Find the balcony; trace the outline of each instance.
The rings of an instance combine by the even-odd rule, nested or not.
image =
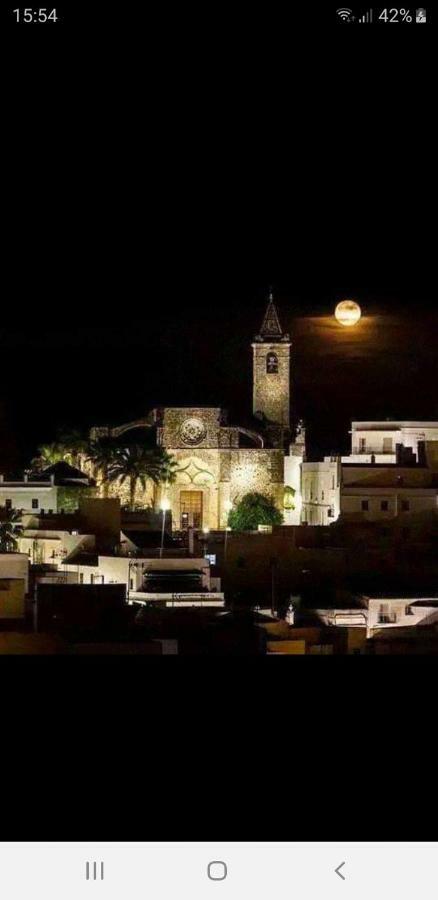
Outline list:
[[[395,454],[395,448],[386,448],[381,446],[371,445],[366,445],[366,447],[353,447],[351,453],[357,455],[367,455],[371,454],[380,455],[385,455],[389,456]]]

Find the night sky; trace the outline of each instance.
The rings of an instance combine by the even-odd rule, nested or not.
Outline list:
[[[0,351],[4,376],[0,384],[1,464],[5,468],[26,462],[41,441],[52,440],[59,425],[117,424],[140,416],[155,405],[218,405],[229,409],[231,422],[243,421],[251,411],[251,339],[260,327],[269,284],[273,284],[283,326],[292,332],[292,414],[306,419],[312,457],[348,446],[348,428],[351,417],[438,418],[437,384],[435,258],[430,209],[432,170],[430,59],[425,32],[369,38],[339,29],[330,34],[283,32],[281,21],[269,20],[270,40],[254,30],[244,45],[234,37],[229,55],[211,30],[175,51],[175,35],[136,55],[130,46],[91,39],[80,47],[67,37],[41,44],[41,53],[30,38],[11,53],[7,121],[7,186]],[[350,331],[335,325],[332,315],[338,299],[355,297],[364,311],[360,326]]]
[[[0,349],[0,473],[27,461],[40,441],[53,439],[57,426],[128,421],[157,404],[210,404],[227,406],[236,422],[251,410],[251,339],[260,326],[269,284],[273,285],[282,320],[292,333],[293,409],[307,421],[312,455],[345,448],[351,416],[438,417],[436,332],[435,80],[436,40],[433,28],[420,26],[329,26],[317,4],[252,4],[155,4],[70,4],[71,15],[58,30],[0,28],[2,68],[2,207]],[[381,840],[428,838],[422,791],[399,791],[408,755],[433,744],[434,673],[411,657],[383,659],[345,671],[346,660],[294,660],[294,673],[269,659],[205,659],[201,678],[198,658],[177,658],[167,667],[155,656],[127,660],[70,656],[56,660],[10,659],[1,702],[9,778],[1,783],[5,840],[113,839],[117,821],[120,839],[203,839],[230,832],[231,808],[234,840],[284,837],[283,816],[272,814],[285,771],[297,798],[301,782],[306,790],[297,816],[288,818],[288,840],[296,820],[297,839],[327,840],[348,830],[352,840],[368,839],[371,832]],[[356,792],[343,792],[341,804],[321,802],[321,735],[331,734],[323,749],[325,770],[339,768],[340,758],[374,757],[377,745],[393,767],[402,755],[400,777],[385,780],[385,803],[358,803]],[[138,687],[154,684],[147,692],[147,721],[154,736],[151,765],[158,796],[146,777],[149,817],[126,788],[126,746],[144,746],[144,714],[139,714]],[[355,296],[365,316],[355,332],[336,331],[331,316],[337,299]],[[292,699],[300,732],[291,761],[265,722],[282,722]],[[380,697],[382,684],[397,685],[367,719],[358,696]],[[406,733],[406,698],[415,691],[416,726]],[[260,787],[260,759],[272,762],[269,788]],[[93,766],[84,751],[84,735],[98,757],[112,766]],[[196,788],[211,783],[212,757],[198,748],[215,747],[214,793]],[[23,779],[32,733],[32,770],[40,777]],[[223,716],[206,715],[218,697]],[[239,765],[239,803],[234,785]],[[10,13],[3,3],[1,26]],[[151,761],[145,747],[143,772]],[[25,817],[20,785],[26,789]]]

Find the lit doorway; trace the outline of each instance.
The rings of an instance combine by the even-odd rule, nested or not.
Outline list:
[[[198,528],[202,528],[202,518],[203,496],[202,491],[180,491],[180,521],[181,529],[185,530],[191,527]]]

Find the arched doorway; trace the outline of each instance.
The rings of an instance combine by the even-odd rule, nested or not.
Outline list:
[[[203,520],[203,494],[202,490],[186,490],[182,489],[179,494],[180,508],[180,527],[182,531],[192,527],[197,529],[202,528]]]

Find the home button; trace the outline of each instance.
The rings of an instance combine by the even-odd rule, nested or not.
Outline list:
[[[227,875],[227,866],[225,862],[221,861],[213,861],[208,864],[207,872],[209,880],[217,881],[221,881],[226,879]]]

